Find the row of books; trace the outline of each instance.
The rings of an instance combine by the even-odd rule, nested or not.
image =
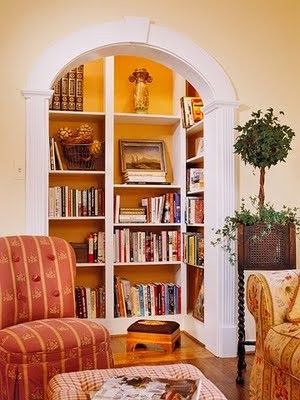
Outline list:
[[[188,168],[186,171],[186,185],[187,191],[188,193],[193,192],[199,191],[204,189],[204,169],[202,168]]]
[[[92,187],[85,189],[73,189],[66,186],[55,186],[49,188],[48,203],[48,211],[49,217],[70,217],[93,216],[104,216],[104,190],[101,188]]]
[[[116,229],[114,233],[114,263],[123,262],[153,262],[180,261],[181,257],[181,235],[179,231],[162,231],[157,233],[144,231],[132,232],[127,228],[122,229]]]
[[[140,317],[144,317],[158,315],[172,315],[181,313],[181,287],[173,283],[155,283],[143,284],[143,283],[132,285],[129,280],[114,276],[114,317],[131,317],[135,316]]]
[[[60,170],[64,170],[63,162],[63,158],[61,155],[60,147],[53,137],[49,139],[49,170],[53,171]]]
[[[87,262],[92,263],[104,263],[105,261],[105,232],[100,231],[98,232],[94,232],[90,233],[87,240],[88,244],[87,258]]]
[[[203,119],[203,113],[202,111],[203,103],[200,97],[191,97],[185,96],[180,99],[181,110],[182,116],[182,123],[184,128],[188,128],[192,126]]]
[[[202,266],[204,263],[204,241],[203,234],[201,233],[184,233],[183,236],[183,258],[184,262],[191,265]]]
[[[75,288],[76,313],[76,317],[81,318],[105,318],[105,291],[104,287],[98,287],[94,288],[84,287],[80,286]]]
[[[196,197],[187,197],[186,202],[186,223],[189,224],[200,224],[204,223],[204,201],[202,198]]]
[[[84,66],[80,65],[70,71],[54,84],[53,88],[54,92],[52,97],[50,101],[49,108],[54,110],[71,111],[83,111],[83,88]]]
[[[123,222],[131,223],[135,222],[148,223],[181,223],[181,200],[180,193],[169,192],[159,196],[143,198],[141,200],[141,207],[131,208],[120,208],[121,200],[120,194],[115,196],[115,215],[114,217],[115,223],[125,223]]]

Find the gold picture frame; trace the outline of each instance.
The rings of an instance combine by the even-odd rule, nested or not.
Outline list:
[[[129,172],[162,172],[167,173],[166,165],[165,146],[164,141],[142,140],[120,140],[120,151],[121,169],[122,173]]]

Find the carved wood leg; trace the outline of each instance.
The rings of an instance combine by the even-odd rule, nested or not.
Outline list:
[[[245,292],[244,287],[244,272],[242,268],[239,268],[238,271],[238,343],[237,354],[238,358],[237,367],[237,374],[236,383],[240,384],[244,383],[243,371],[246,367],[245,356],[245,315],[244,294]]]

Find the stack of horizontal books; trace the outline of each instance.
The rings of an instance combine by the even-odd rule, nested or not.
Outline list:
[[[145,208],[141,207],[142,208],[120,208],[119,221],[121,223],[145,223],[146,221],[146,217]]]
[[[124,183],[128,183],[132,184],[136,183],[143,184],[162,184],[166,183],[166,172],[160,171],[148,171],[142,170],[144,171],[126,171],[123,175],[123,177]]]

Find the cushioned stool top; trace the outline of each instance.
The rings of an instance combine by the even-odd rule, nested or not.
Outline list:
[[[168,321],[146,320],[139,320],[134,323],[128,327],[127,331],[130,332],[150,333],[165,334],[171,334],[181,327],[180,326],[179,323],[172,321]]]

